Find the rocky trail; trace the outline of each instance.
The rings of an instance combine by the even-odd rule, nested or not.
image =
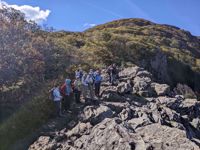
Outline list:
[[[59,131],[41,136],[29,147],[29,150],[77,150],[81,149],[90,150],[200,150],[200,102],[195,99],[190,99],[186,98],[178,92],[171,89],[169,85],[165,84],[161,84],[154,82],[152,75],[147,71],[136,66],[123,69],[119,74],[119,81],[113,86],[108,83],[108,78],[105,72],[103,74],[104,80],[101,89],[101,97],[99,100],[91,101],[86,104],[81,105],[76,110],[76,116],[72,121],[67,124],[66,128]]]

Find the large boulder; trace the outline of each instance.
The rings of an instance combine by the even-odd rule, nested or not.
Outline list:
[[[181,102],[177,109],[176,108],[177,112],[178,112],[182,115],[187,115],[191,118],[193,118],[200,117],[200,102],[195,99],[185,99],[185,100]]]
[[[103,103],[107,106],[113,111],[118,114],[124,109],[128,108],[129,106],[130,108],[130,104],[127,102],[124,103],[120,102],[105,102]]]
[[[43,136],[39,137],[37,141],[32,144],[29,148],[29,150],[55,150],[60,147],[60,144],[59,144],[54,141],[48,136]]]
[[[145,126],[151,124],[151,122],[146,114],[142,116],[137,118],[132,118],[134,119],[128,120],[129,127],[130,125],[132,129],[136,130],[137,128]]]
[[[121,124],[121,120],[115,119],[105,119],[104,121],[94,127],[89,135],[85,135],[80,137],[80,138],[75,141],[73,147],[74,147],[78,150],[82,149],[83,150],[116,150],[114,149],[123,150],[145,150],[145,144],[140,136],[137,135],[129,131],[129,129],[128,129]]]
[[[154,102],[155,100],[155,102],[160,104],[163,105],[170,106],[174,104],[175,102],[176,104],[177,98],[173,98],[165,96],[160,96],[156,98],[155,98]]]
[[[147,77],[140,77],[138,76],[134,78],[133,82],[134,86],[133,88],[133,92],[140,95],[141,96],[148,97],[154,95],[154,91],[151,86],[150,87],[152,81],[151,78]]]
[[[151,67],[155,73],[158,80],[169,82],[170,82],[170,77],[168,72],[168,68],[167,55],[163,52],[161,50],[157,50],[155,57],[152,59],[150,63]]]
[[[103,98],[100,98],[104,101],[119,102],[126,101],[126,100],[121,94],[120,96],[117,90],[117,87],[115,86],[110,86],[108,87],[102,87],[101,93],[101,97]]]
[[[89,122],[93,125],[94,125],[100,122],[106,118],[110,118],[112,117],[114,113],[113,112],[109,107],[102,105],[98,106],[87,106],[84,108],[82,118],[84,122]]]
[[[150,124],[152,125],[147,125],[147,126],[136,129],[136,133],[138,133],[143,139],[145,143],[146,149],[161,150],[199,150],[199,147],[194,143],[187,139],[186,133],[183,131],[175,128],[171,128],[160,124]]]
[[[91,129],[92,129],[92,124],[91,126],[90,122],[85,123],[79,122],[74,128],[70,130],[65,134],[67,138],[68,136],[68,138],[75,137],[79,137],[81,135],[85,134],[89,134]]]
[[[126,68],[119,72],[119,76],[120,78],[124,78],[131,79],[135,77],[139,70],[140,71],[144,69],[137,67],[139,66],[134,66],[136,67],[130,67]]]
[[[152,74],[149,72],[145,70],[140,70],[142,71],[138,71],[136,75],[136,76],[141,77],[147,77],[152,78]]]
[[[191,121],[191,125],[196,129],[199,130],[200,133],[200,118],[195,118]],[[199,136],[200,136],[200,135],[199,134]]]
[[[166,84],[151,83],[151,86],[155,91],[158,96],[164,96],[169,94],[170,90],[170,86]]]
[[[192,98],[196,99],[198,97],[196,95],[190,87],[184,84],[179,84],[181,83],[177,84],[176,88],[174,88],[174,94],[177,95],[182,95],[186,98]]]
[[[192,119],[198,117],[200,117],[200,102],[198,101],[196,100],[198,99],[177,99],[174,101],[168,102],[167,106],[172,109],[179,113],[183,116],[185,116],[185,118]]]
[[[130,83],[124,82],[122,82],[118,84],[117,89],[118,93],[123,94],[131,93],[133,89],[132,85]]]
[[[102,83],[110,82],[109,81],[109,76],[104,70],[101,75],[102,77]]]

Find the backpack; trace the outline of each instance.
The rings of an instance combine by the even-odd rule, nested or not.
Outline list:
[[[94,82],[94,77],[93,76],[89,76],[87,80],[88,85],[89,84],[93,84]]]
[[[49,93],[50,93],[49,98],[50,100],[54,100],[54,89],[56,88],[52,88]]]
[[[84,73],[80,70],[75,72],[75,77],[77,77],[82,78],[83,74]]]
[[[60,91],[62,95],[62,96],[66,96],[65,95],[66,84],[65,83],[60,87]]]

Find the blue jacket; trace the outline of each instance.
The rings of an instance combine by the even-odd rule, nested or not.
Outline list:
[[[95,79],[95,83],[100,83],[102,80],[102,78],[100,74],[96,74]]]
[[[66,79],[65,81],[66,85],[65,94],[69,96],[72,91],[71,82],[71,80],[70,79]]]

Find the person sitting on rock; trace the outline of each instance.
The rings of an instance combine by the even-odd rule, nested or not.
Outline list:
[[[95,96],[98,97],[99,97],[100,89],[102,78],[100,71],[101,70],[97,70],[95,73],[95,78],[94,82],[95,86]]]

